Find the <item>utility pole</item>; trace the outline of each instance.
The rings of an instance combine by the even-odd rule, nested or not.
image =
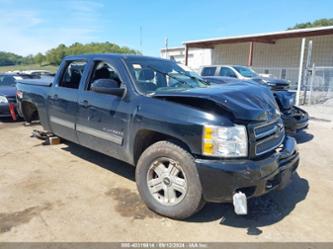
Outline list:
[[[168,58],[168,39],[166,36],[165,41],[165,58]]]
[[[139,40],[140,50],[142,50],[142,26],[140,26],[139,31]]]

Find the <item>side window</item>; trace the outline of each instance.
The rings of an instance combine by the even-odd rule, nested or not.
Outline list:
[[[95,63],[94,70],[91,76],[87,90],[90,90],[91,84],[95,81],[101,79],[109,79],[113,80],[118,83],[119,87],[121,86],[121,81],[119,76],[113,66],[112,66],[107,62],[101,61],[99,61]]]
[[[220,70],[220,71],[219,75],[221,76],[232,77],[237,78],[236,74],[229,68],[225,67],[222,67]]]
[[[201,76],[214,76],[216,71],[216,67],[205,67],[202,69]]]
[[[68,88],[78,89],[80,84],[81,79],[87,63],[84,61],[73,61],[68,64],[63,73],[63,75],[61,80],[59,83],[59,87],[63,87]]]
[[[13,76],[5,76],[5,78],[3,80],[3,84],[7,86],[15,86],[16,82]]]

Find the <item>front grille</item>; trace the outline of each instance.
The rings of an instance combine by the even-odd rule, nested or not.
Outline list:
[[[276,85],[271,87],[271,90],[274,91],[284,91],[289,90],[289,84],[284,84],[286,85]]]
[[[252,137],[252,155],[255,156],[259,156],[272,151],[282,144],[283,141],[285,136],[285,132],[282,120],[280,118],[270,122],[266,123],[262,123],[253,127],[249,132],[253,131],[252,132],[253,136]]]

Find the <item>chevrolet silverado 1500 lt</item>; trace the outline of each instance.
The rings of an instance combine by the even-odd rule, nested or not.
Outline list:
[[[139,193],[148,207],[158,213],[172,218],[183,219],[190,216],[202,208],[205,202],[233,202],[237,213],[246,214],[246,199],[259,196],[275,189],[281,189],[288,184],[299,163],[299,156],[294,139],[286,136],[278,108],[270,90],[256,83],[233,83],[223,86],[211,86],[201,79],[188,73],[173,61],[142,56],[108,54],[106,55],[87,55],[66,57],[61,64],[53,82],[37,81],[25,81],[17,84],[17,93],[19,112],[27,120],[39,119],[45,129],[63,138],[116,158],[136,166],[136,181]]]

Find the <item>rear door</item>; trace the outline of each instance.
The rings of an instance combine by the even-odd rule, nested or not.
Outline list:
[[[78,106],[79,86],[86,76],[87,61],[83,60],[75,60],[71,61],[66,61],[64,65],[62,66],[62,70],[58,76],[55,81],[55,85],[51,89],[50,93],[48,97],[49,117],[50,124],[52,129],[52,132],[59,136],[74,142],[78,142],[75,129],[76,119],[78,111]]]
[[[92,69],[86,82],[86,86],[81,92],[79,98],[79,107],[77,118],[77,133],[80,144],[109,155],[120,159],[123,155],[124,135],[128,126],[129,114],[131,108],[129,108],[130,103],[123,98],[118,96],[90,91],[90,86],[93,82],[99,79],[112,79],[119,83],[119,88],[125,88],[124,79],[122,79],[117,68],[117,61],[110,60],[94,60],[92,63]]]

